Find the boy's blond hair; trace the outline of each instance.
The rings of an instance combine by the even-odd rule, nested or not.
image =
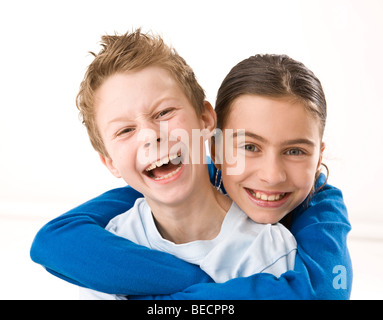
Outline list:
[[[118,73],[123,73],[131,71],[138,71],[150,66],[157,66],[165,69],[171,74],[178,84],[195,109],[198,116],[201,114],[204,107],[205,93],[197,81],[193,71],[182,57],[178,55],[175,49],[165,44],[162,38],[148,33],[145,34],[139,29],[134,32],[121,35],[106,35],[101,38],[101,46],[104,48],[97,54],[91,53],[95,57],[93,61],[89,66],[86,72],[76,99],[76,105],[80,112],[80,116],[84,125],[86,126],[91,143],[95,150],[105,157],[109,157],[96,124],[94,98],[96,90],[111,76]]]

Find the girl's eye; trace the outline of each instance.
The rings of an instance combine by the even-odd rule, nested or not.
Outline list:
[[[291,149],[285,152],[287,153],[284,154],[288,155],[293,156],[298,156],[306,154],[300,149],[298,149],[294,148],[296,149]]]
[[[247,144],[242,147],[246,150],[244,151],[256,152],[260,150],[253,144]]]

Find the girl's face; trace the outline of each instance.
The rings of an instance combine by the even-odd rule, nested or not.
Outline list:
[[[224,129],[233,129],[230,142],[234,148],[234,152],[228,152],[224,158],[222,165],[222,177],[225,188],[232,200],[254,221],[260,223],[276,223],[300,204],[310,192],[315,179],[315,174],[321,163],[324,146],[321,140],[318,120],[308,113],[302,103],[287,98],[281,99],[271,98],[254,95],[242,95],[234,101]],[[232,154],[239,161],[245,161],[243,173],[233,175],[229,175],[231,167],[239,165],[228,159],[227,154]],[[237,153],[243,153],[243,157],[238,157]]]

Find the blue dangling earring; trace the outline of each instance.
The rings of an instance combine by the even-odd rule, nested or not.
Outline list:
[[[220,170],[218,169],[217,169],[215,177],[215,188],[218,190],[220,190],[221,185],[222,181],[222,173],[220,176],[219,183],[217,187],[217,182]]]

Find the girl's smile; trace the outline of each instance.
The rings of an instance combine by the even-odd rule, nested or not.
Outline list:
[[[245,190],[248,194],[251,200],[255,202],[258,205],[262,207],[274,208],[278,208],[285,204],[291,194],[289,191],[289,193],[285,192],[272,192],[258,191],[253,189],[245,188],[244,187]]]

